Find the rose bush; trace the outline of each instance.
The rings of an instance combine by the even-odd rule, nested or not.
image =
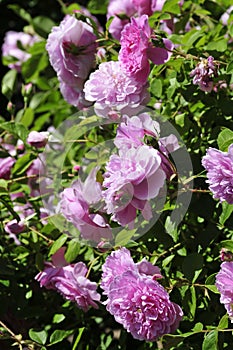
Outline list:
[[[186,1],[113,0],[101,2],[96,0],[84,1],[86,8],[74,3],[52,0],[49,4],[37,0],[21,5],[0,3],[3,29],[2,63],[6,66],[2,71],[2,86],[0,128],[0,207],[1,211],[0,260],[0,348],[75,350],[179,349],[230,350],[232,346],[232,286],[233,234],[232,101],[233,70],[232,53],[232,5],[230,0]]]

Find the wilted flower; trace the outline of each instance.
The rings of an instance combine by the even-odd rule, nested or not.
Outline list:
[[[0,158],[0,179],[4,179],[7,180],[9,179],[11,174],[11,170],[15,162],[15,159],[9,156],[9,157],[4,158]]]
[[[77,228],[78,228],[83,238],[86,239],[97,242],[103,239],[112,239],[111,230],[109,226],[102,215],[97,212],[96,213],[92,212],[92,209],[99,204],[102,198],[101,185],[96,180],[96,169],[94,169],[87,178],[84,183],[79,179],[73,183],[71,187],[64,189],[61,195],[60,209],[65,218],[73,224]]]
[[[156,278],[161,278],[160,270],[144,259],[139,264],[135,264],[132,259],[129,252],[126,248],[122,248],[117,251],[112,253],[106,260],[103,266],[103,272],[101,286],[108,298],[105,303],[108,311],[114,316],[115,320],[123,326],[136,339],[150,341],[155,341],[158,337],[168,333],[174,332],[178,326],[183,314],[181,308],[176,304],[170,301],[169,296],[165,289],[156,281]]]
[[[86,266],[83,262],[79,262],[75,264],[69,264],[65,261],[64,256],[64,248],[61,248],[57,253],[53,255],[52,263],[48,262],[45,263],[45,269],[36,275],[35,279],[40,282],[40,286],[48,289],[52,289],[58,292],[66,299],[75,302],[79,308],[80,308],[84,311],[88,311],[89,307],[91,306],[95,308],[99,308],[95,301],[100,301],[100,294],[96,293],[97,285],[95,282],[91,282],[86,276],[88,270]]]
[[[115,154],[111,156],[109,161],[106,166],[106,170],[104,177],[103,186],[107,189],[102,193],[106,203],[107,214],[112,214],[112,220],[117,221],[120,225],[124,226],[128,224],[132,226],[137,214],[137,210],[140,210],[143,216],[146,220],[150,220],[152,216],[149,200],[156,197],[163,186],[166,176],[164,172],[161,168],[161,159],[158,151],[145,145],[137,148],[132,148],[124,150],[119,149],[119,155]]]
[[[226,201],[231,204],[233,204],[233,143],[229,148],[228,152],[223,152],[214,148],[209,148],[206,155],[202,158],[202,164],[207,171],[207,176],[208,180],[206,181],[209,185],[209,187],[212,193],[214,198],[219,199],[222,203],[222,201]]]
[[[49,133],[47,132],[43,132],[31,131],[29,134],[27,139],[27,143],[34,147],[39,148],[44,147],[46,144],[48,139]]]
[[[31,46],[37,41],[39,40],[37,36],[33,36],[29,34],[22,32],[8,31],[5,36],[4,41],[2,48],[2,56],[5,57],[9,57],[9,56],[15,59],[15,62],[10,63],[9,62],[8,67],[12,69],[15,69],[20,72],[22,63],[29,59],[31,56],[27,51],[27,49]]]
[[[174,47],[170,40],[166,39],[163,39],[164,48],[156,47],[152,44],[151,39],[156,40],[156,37],[152,36],[152,29],[150,28],[147,15],[144,15],[138,18],[132,18],[130,23],[125,26],[121,34],[121,40],[120,38],[121,48],[119,54],[119,60],[124,71],[128,76],[133,77],[138,81],[142,83],[145,83],[148,77],[150,70],[149,59],[155,64],[163,64],[170,58],[171,54],[170,50]]]
[[[222,248],[220,252],[220,257],[221,261],[233,261],[233,253],[227,250],[226,248]]]
[[[173,134],[170,134],[170,135],[159,139],[158,142],[159,148],[161,152],[160,154],[162,161],[162,162],[161,166],[164,171],[166,174],[169,180],[173,173],[174,175],[174,169],[170,161],[169,160],[169,155],[180,148],[177,137]]]
[[[230,318],[232,323],[233,323],[233,262],[226,262],[226,261],[221,264],[221,268],[217,275],[216,276],[216,286],[219,291],[221,295],[220,298],[220,302],[225,305],[224,306]]]
[[[83,89],[83,85],[95,63],[95,53],[97,45],[95,41],[96,37],[90,25],[77,19],[73,16],[67,15],[60,24],[59,26],[53,28],[48,38],[46,48],[49,54],[50,62],[57,74],[61,85],[61,92],[66,100],[76,106],[80,105],[80,95]],[[72,94],[72,98],[68,98],[70,93]]]
[[[15,219],[12,220],[8,222],[7,223],[4,228],[7,233],[12,234],[18,234],[24,231],[25,227],[25,224],[23,220],[18,221]]]
[[[206,59],[201,59],[200,63],[197,64],[196,68],[191,71],[190,76],[193,77],[193,84],[195,85],[199,85],[200,89],[203,91],[207,92],[211,92],[213,88],[214,84],[213,83],[213,78],[217,76],[218,74],[218,67],[216,63],[215,64],[214,59],[211,55]]]
[[[94,106],[97,114],[101,116],[111,118],[111,111],[119,111],[123,114],[125,113],[129,115],[137,113],[141,109],[141,105],[147,104],[149,98],[149,94],[147,90],[147,85],[139,83],[133,78],[126,75],[122,70],[119,61],[111,61],[109,62],[104,62],[99,65],[99,69],[90,74],[89,80],[86,81],[84,88],[85,97],[87,100],[95,102]]]

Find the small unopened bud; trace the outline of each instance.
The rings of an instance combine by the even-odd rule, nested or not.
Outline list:
[[[7,105],[7,111],[12,114],[14,113],[14,106],[12,102],[10,100]]]
[[[44,147],[46,144],[48,139],[49,133],[47,132],[43,132],[31,131],[29,134],[27,139],[27,143],[34,147],[39,148]]]
[[[22,86],[22,91],[21,89],[22,95],[23,97],[27,97],[30,96],[30,95],[32,91],[32,83],[30,83]]]
[[[80,165],[75,165],[73,168],[73,170],[78,172],[80,169],[81,168]]]

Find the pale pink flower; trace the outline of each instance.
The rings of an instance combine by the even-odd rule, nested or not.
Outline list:
[[[125,150],[119,150],[119,155],[115,154],[111,156],[109,161],[106,166],[106,171],[104,175],[103,187],[107,189],[102,193],[106,203],[107,214],[112,214],[112,220],[117,221],[120,225],[124,226],[128,224],[132,227],[137,214],[138,209],[146,220],[150,220],[152,216],[149,200],[156,197],[159,193],[160,189],[163,187],[166,175],[161,168],[161,159],[158,151],[145,145],[136,148],[132,148]]]
[[[88,311],[89,307],[91,306],[95,308],[99,308],[96,302],[100,302],[100,294],[96,293],[97,285],[95,282],[91,282],[86,276],[88,270],[86,266],[83,262],[79,262],[75,264],[69,264],[65,261],[64,256],[64,248],[61,248],[60,252],[56,252],[57,256],[53,256],[53,263],[47,262],[46,261],[44,270],[37,274],[35,278],[39,283],[40,281],[40,286],[49,289],[55,290],[61,294],[65,299],[75,302],[79,308],[80,308],[84,311]]]
[[[96,113],[101,116],[111,118],[111,112],[119,111],[122,114],[126,114],[131,115],[137,113],[142,108],[141,105],[145,105],[148,102],[149,96],[147,89],[147,84],[142,84],[138,82],[133,78],[126,75],[122,70],[119,61],[102,62],[97,70],[90,74],[89,80],[86,81],[84,88],[85,98],[89,101],[93,101]]]

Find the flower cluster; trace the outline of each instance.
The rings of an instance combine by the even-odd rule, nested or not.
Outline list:
[[[201,59],[201,62],[197,64],[197,66],[191,71],[190,76],[193,77],[193,84],[199,86],[201,90],[206,92],[210,92],[213,90],[214,84],[213,79],[216,75],[217,77],[218,67],[214,61],[214,57],[210,56],[206,59]]]
[[[207,182],[212,193],[214,198],[219,199],[222,203],[222,201],[226,201],[231,204],[233,204],[233,144],[229,148],[228,152],[223,152],[214,148],[209,148],[206,155],[202,158],[202,164],[207,171],[207,178],[208,178]]]
[[[122,226],[128,225],[133,228],[137,214],[141,213],[145,220],[149,221],[152,217],[152,213],[150,201],[156,198],[165,184],[165,180],[169,179],[174,172],[168,155],[179,148],[178,140],[175,135],[170,135],[166,137],[160,138],[160,126],[158,122],[154,121],[148,113],[142,113],[137,116],[130,117],[126,115],[122,116],[122,121],[118,126],[114,142],[117,148],[117,153],[113,153],[106,164],[102,184],[96,181],[96,168],[89,174],[84,183],[79,179],[73,182],[71,187],[64,189],[61,195],[60,210],[63,215],[69,221],[80,231],[82,238],[97,242],[102,239],[112,239],[110,226],[104,218],[103,214],[111,215],[110,219]],[[151,145],[146,144],[146,136],[158,140],[158,149],[153,148]]]
[[[48,214],[47,210],[42,207],[36,210],[36,213],[31,203],[29,203],[27,198],[24,193],[20,191],[21,192],[14,192],[10,197],[12,204],[12,208],[15,213],[14,218],[6,222],[4,225],[5,232],[9,233],[9,237],[13,239],[18,246],[20,243],[16,235],[25,231],[28,223],[31,218],[38,214],[38,216],[42,223],[46,223],[46,218]],[[0,139],[1,152],[6,155],[5,158],[0,158],[0,179],[8,180],[11,179],[13,167],[21,157],[26,155],[25,144],[19,139],[16,145],[14,138],[7,134],[4,139]],[[27,186],[30,188],[30,197],[36,197],[50,192],[49,187],[51,181],[47,178],[40,178],[40,173],[44,172],[43,156],[38,155],[28,166],[25,172],[27,180]],[[47,141],[49,133],[47,132],[39,132],[33,131],[29,133],[27,140],[28,145],[30,145],[39,148],[43,147]],[[38,188],[40,184],[42,188]]]
[[[233,272],[233,262],[231,261],[225,261],[221,264],[221,268],[220,270],[216,276],[216,286],[219,291],[221,295],[220,297],[220,301],[225,307],[230,318],[232,323],[233,323],[233,278],[232,280]]]
[[[158,337],[167,333],[171,333],[176,330],[183,315],[181,308],[176,304],[170,301],[169,295],[163,287],[155,280],[161,277],[160,270],[149,262],[144,260],[137,264],[134,263],[129,251],[124,247],[110,254],[102,268],[103,272],[101,286],[108,298],[105,303],[108,311],[114,316],[115,320],[123,326],[136,339],[148,341],[155,341]]]
[[[41,287],[58,291],[65,299],[75,302],[79,308],[80,308],[84,311],[88,311],[89,307],[91,306],[95,308],[99,308],[96,302],[100,302],[100,294],[98,294],[96,290],[97,286],[96,282],[91,282],[86,276],[87,272],[87,268],[83,262],[79,262],[75,264],[69,264],[65,261],[64,256],[64,248],[62,248],[53,255],[52,259],[52,263],[48,262],[45,263],[45,269],[36,275],[35,279],[39,282]]]

